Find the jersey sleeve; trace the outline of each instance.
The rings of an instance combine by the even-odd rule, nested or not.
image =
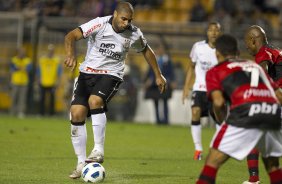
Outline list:
[[[197,44],[194,44],[191,50],[190,55],[191,61],[194,63],[196,63],[197,59]]]
[[[141,52],[145,49],[147,45],[147,41],[140,29],[138,28],[135,33],[134,40],[131,46],[132,46],[133,50],[134,48],[136,52]]]
[[[103,23],[102,18],[98,17],[98,18],[93,19],[88,22],[81,25],[79,27],[81,30],[84,38],[90,37],[88,36],[95,34],[93,35],[97,34],[97,33],[101,28]]]
[[[255,57],[255,62],[258,64],[260,64],[266,61],[273,64],[272,59],[272,54],[269,52],[265,50],[264,51],[260,51]]]
[[[222,90],[219,78],[218,79],[217,71],[213,68],[209,70],[208,70],[206,75],[206,79],[207,95],[209,99],[210,97],[212,92],[216,90]]]

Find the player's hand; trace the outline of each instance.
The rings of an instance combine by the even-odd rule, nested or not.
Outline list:
[[[190,93],[190,90],[188,89],[183,89],[182,99],[182,103],[185,104],[185,100],[189,97]]]
[[[68,56],[65,60],[64,62],[65,66],[71,68],[72,71],[75,69],[77,62],[75,57],[73,56]]]
[[[166,89],[166,85],[167,83],[165,77],[162,75],[158,76],[160,77],[156,77],[156,83],[159,89],[160,93],[163,93]]]

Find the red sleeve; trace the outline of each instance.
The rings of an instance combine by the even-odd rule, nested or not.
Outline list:
[[[208,71],[206,75],[206,79],[207,93],[208,98],[210,99],[211,93],[216,90],[220,90],[222,89],[221,86],[219,78],[218,73],[216,70],[216,68],[213,68],[209,70]]]
[[[257,64],[261,64],[262,62],[267,61],[270,63],[272,63],[272,54],[269,52],[265,50],[261,50],[263,51],[259,51],[255,57],[255,61]]]

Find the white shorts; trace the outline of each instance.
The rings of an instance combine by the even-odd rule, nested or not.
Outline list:
[[[249,154],[251,150],[255,147],[261,152],[262,157],[282,157],[282,129],[278,130],[270,130],[252,129],[248,129],[234,126],[223,123],[220,128],[216,132],[211,142],[210,147],[218,150],[238,160],[242,160]]]

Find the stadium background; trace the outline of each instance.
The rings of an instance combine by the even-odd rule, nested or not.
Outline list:
[[[243,35],[246,28],[253,24],[259,24],[266,30],[270,42],[277,46],[281,46],[282,16],[279,11],[282,7],[282,2],[278,0],[184,0],[131,0],[135,8],[134,24],[140,27],[153,49],[160,43],[165,46],[175,65],[178,85],[170,102],[170,123],[186,124],[190,121],[189,101],[184,107],[181,102],[181,92],[185,76],[185,72],[190,65],[188,55],[193,44],[197,41],[204,39],[205,30],[208,22],[213,20],[218,21],[222,24],[225,33],[231,33],[240,40],[241,56],[248,57],[243,45]],[[27,54],[32,58],[33,66],[27,104],[29,114],[37,114],[39,103],[37,86],[34,82],[36,77],[34,72],[38,62],[38,58],[45,53],[49,44],[54,44],[56,48],[56,55],[60,57],[63,64],[64,56],[63,38],[67,32],[92,18],[111,14],[117,2],[113,0],[87,0],[83,1],[75,0],[47,0],[43,1],[29,0],[1,0],[0,9],[0,110],[7,113],[11,104],[10,93],[10,72],[9,66],[10,58],[15,55],[16,49],[23,46],[28,50]],[[112,114],[108,117],[118,120],[123,120],[127,118],[139,122],[154,122],[154,116],[152,102],[143,98],[144,94],[142,81],[148,66],[142,55],[134,52],[130,52],[126,62],[130,68],[129,76],[132,77],[138,92],[135,100],[128,98],[126,89],[121,91],[113,100],[110,105]],[[62,79],[56,95],[56,113],[66,115],[69,104],[72,75],[69,70],[64,68]],[[79,60],[83,59],[86,48],[86,40],[78,41],[76,50]],[[128,117],[119,115],[126,109],[128,101],[134,101],[132,112],[126,112],[132,116]]]

